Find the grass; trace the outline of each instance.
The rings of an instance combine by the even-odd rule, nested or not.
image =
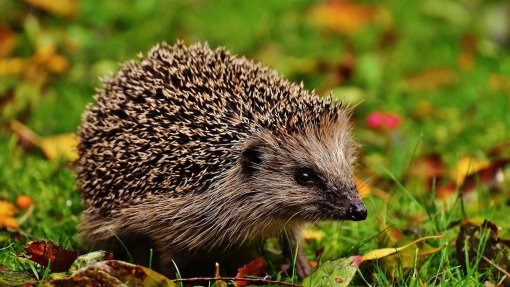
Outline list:
[[[479,258],[464,270],[456,258],[453,244],[459,233],[458,222],[466,216],[488,219],[501,227],[500,236],[510,238],[508,193],[510,189],[508,180],[491,189],[481,182],[464,203],[465,216],[459,198],[455,195],[447,200],[438,200],[434,192],[448,177],[461,158],[469,157],[475,160],[493,160],[488,151],[510,140],[510,77],[509,32],[498,28],[507,25],[503,1],[381,1],[360,1],[372,9],[369,20],[353,12],[352,22],[364,23],[358,30],[346,31],[336,26],[324,26],[320,20],[329,16],[314,17],[311,11],[321,3],[308,0],[290,1],[146,1],[138,0],[129,5],[122,1],[80,2],[73,16],[60,16],[18,1],[0,2],[0,28],[5,27],[16,36],[16,44],[3,58],[29,58],[48,43],[68,61],[68,67],[60,72],[51,72],[41,64],[29,72],[0,76],[0,198],[13,202],[19,194],[28,194],[36,202],[33,212],[21,227],[20,236],[12,237],[11,233],[0,230],[0,264],[17,269],[23,268],[13,255],[21,251],[25,240],[50,240],[69,248],[81,248],[74,238],[81,209],[80,197],[76,189],[72,171],[65,162],[49,162],[38,149],[23,150],[7,122],[17,118],[42,136],[74,131],[86,104],[91,102],[95,87],[101,86],[98,77],[114,73],[121,63],[161,41],[173,42],[179,37],[187,42],[206,41],[213,47],[221,45],[238,54],[246,55],[274,68],[291,80],[304,82],[305,86],[325,95],[333,90],[335,98],[357,105],[353,116],[355,136],[363,146],[358,175],[374,187],[380,187],[392,197],[387,202],[372,194],[365,200],[370,216],[366,222],[322,223],[314,228],[326,233],[322,239],[308,242],[305,248],[311,259],[318,248],[324,247],[323,260],[359,254],[381,247],[388,240],[380,230],[381,222],[402,232],[407,239],[440,234],[446,238],[430,242],[431,247],[451,243],[439,252],[416,261],[404,270],[398,259],[394,277],[385,272],[389,262],[384,261],[364,265],[355,280],[356,285],[401,286],[439,285],[444,286],[480,286],[488,272],[478,266]],[[431,187],[426,187],[413,170],[412,160],[439,153],[444,162],[446,174]],[[389,133],[366,128],[365,119],[373,111],[394,112],[402,119],[401,127]],[[497,156],[509,156],[508,148]],[[507,167],[503,172],[508,178],[510,172]]]

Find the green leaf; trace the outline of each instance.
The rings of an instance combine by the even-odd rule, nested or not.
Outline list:
[[[79,269],[93,264],[94,263],[99,262],[105,260],[106,257],[109,253],[105,251],[95,251],[80,256],[75,260],[69,270],[70,274],[75,272]]]
[[[348,286],[355,274],[361,261],[361,256],[350,256],[352,257],[343,258],[336,260],[332,261],[328,261],[320,265],[317,270],[313,272],[310,276],[304,279],[303,284],[304,287],[321,287],[319,286],[337,287]]]
[[[13,271],[4,266],[0,266],[0,286],[15,286],[32,284],[36,284],[38,281],[31,273],[23,271]]]

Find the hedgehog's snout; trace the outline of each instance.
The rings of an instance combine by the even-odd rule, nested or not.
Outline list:
[[[367,218],[367,210],[364,204],[361,201],[357,202],[351,203],[347,213],[348,219],[355,221],[359,221],[364,220]]]
[[[355,185],[354,186],[349,189],[349,190],[351,201],[346,214],[346,219],[352,220],[355,221],[361,221],[366,219],[367,217],[367,210],[361,199],[359,195],[359,191]]]

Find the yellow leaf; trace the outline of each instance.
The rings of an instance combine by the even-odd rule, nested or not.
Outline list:
[[[15,120],[10,122],[11,129],[17,134],[20,139],[30,145],[34,145],[41,149],[47,158],[52,161],[64,157],[72,161],[77,159],[78,157],[76,149],[77,147],[78,141],[74,133],[66,133],[45,137],[41,137],[29,128],[20,122]]]
[[[0,59],[0,76],[7,75],[15,75],[19,74],[24,71],[28,64],[28,60],[21,58],[10,58],[6,59]]]
[[[405,249],[419,242],[430,239],[437,239],[445,237],[443,236],[437,235],[439,236],[429,236],[421,238],[418,239],[410,243],[400,247],[394,248],[385,248],[373,250],[366,253],[362,256],[362,260],[361,261],[373,260],[382,258],[390,255]]]
[[[64,133],[66,134],[61,134],[47,137],[43,137],[38,144],[48,159],[53,161],[59,159],[60,157],[64,157],[72,161],[77,159],[78,157],[76,149],[78,142],[76,137],[74,133]]]
[[[1,226],[12,229],[18,229],[19,227],[19,223],[16,218],[8,217],[6,218],[0,218],[0,226]]]
[[[455,167],[450,171],[450,177],[459,185],[463,183],[466,176],[475,173],[484,168],[489,167],[490,163],[486,161],[482,161],[474,158],[469,157],[465,157],[458,161]]]
[[[0,227],[5,227],[13,229],[17,229],[19,228],[19,224],[17,220],[13,217],[15,213],[16,209],[14,205],[13,204],[6,201],[0,200]]]
[[[77,9],[77,4],[76,0],[24,0],[29,4],[33,6],[41,9],[61,17],[68,17],[74,15]]]
[[[0,218],[5,217],[10,217],[14,216],[15,212],[15,207],[13,204],[6,201],[0,200]]]
[[[302,235],[303,239],[308,240],[320,240],[325,236],[324,232],[316,230],[312,230],[307,228],[304,228],[302,231]]]

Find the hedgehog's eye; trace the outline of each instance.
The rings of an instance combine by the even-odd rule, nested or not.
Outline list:
[[[262,155],[260,151],[255,147],[251,147],[247,149],[241,154],[241,167],[243,171],[246,175],[250,175],[254,173],[258,168],[262,161]]]
[[[318,182],[320,179],[315,171],[309,168],[305,167],[301,168],[296,171],[294,176],[297,183],[304,186],[309,186]]]

